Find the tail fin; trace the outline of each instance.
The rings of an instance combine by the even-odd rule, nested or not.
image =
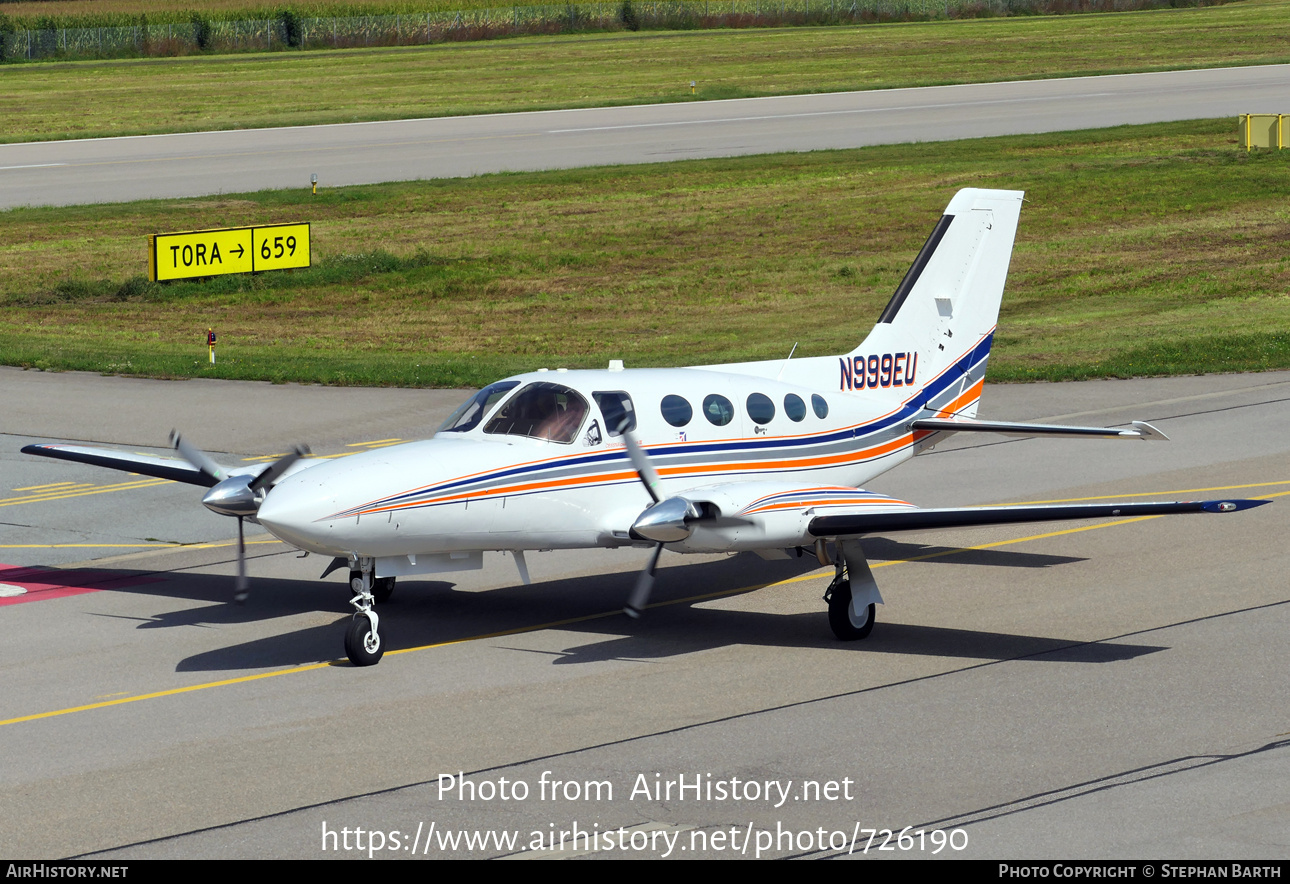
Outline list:
[[[1023,193],[1016,191],[965,189],[957,192],[866,340],[842,360],[842,388],[899,401],[909,400],[912,386],[921,388],[917,403],[943,415],[975,416],[1014,242]]]

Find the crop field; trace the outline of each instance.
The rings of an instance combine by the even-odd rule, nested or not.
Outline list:
[[[416,13],[446,9],[464,9],[481,8],[500,5],[499,0],[376,0],[346,0],[342,2],[291,2],[283,4],[266,3],[262,0],[202,0],[198,3],[187,0],[18,0],[18,2],[0,2],[0,13],[19,20],[49,18],[62,22],[112,21],[116,17],[125,20],[142,14],[157,20],[182,20],[196,11],[213,18],[258,17],[271,17],[285,8],[291,8],[302,15],[336,16],[374,14]]]
[[[0,111],[5,121],[0,140],[15,141],[358,121],[566,107],[580,107],[851,90],[1245,64],[1290,62],[1290,0],[1244,0],[1226,6],[1146,12],[835,27],[583,35],[426,46],[0,66]],[[697,95],[690,96],[689,81],[697,81]]]
[[[22,26],[38,27],[40,22],[58,27],[103,26],[140,22],[140,16],[151,22],[183,22],[196,14],[211,20],[260,19],[277,17],[286,9],[299,18],[364,16],[401,14],[412,16],[435,12],[578,4],[596,0],[430,0],[291,0],[277,3],[258,0],[54,0],[9,0],[0,3],[0,13]],[[1154,8],[1192,7],[1227,3],[1235,0],[1011,0],[1001,5],[992,5],[990,0],[974,0],[977,6],[961,5],[949,0],[940,0],[940,9],[928,16],[919,0],[889,0],[887,20],[923,20],[936,17],[995,17],[1004,15],[1083,14]],[[768,18],[792,8],[794,0],[783,2],[765,1],[763,5]],[[683,0],[633,0],[643,5],[669,1],[678,10]],[[866,0],[848,0],[844,10],[854,1],[858,9],[866,8]],[[918,18],[899,18],[904,13]],[[711,0],[718,4],[729,0]]]
[[[860,25],[883,23],[1142,10],[1221,5],[1233,0],[1078,0],[580,0],[570,3],[491,5],[473,8],[435,8],[355,15],[353,9],[297,4],[274,9],[254,8],[216,12],[176,8],[153,14],[103,11],[87,15],[0,16],[0,63],[15,63],[120,58],[419,45],[505,39],[522,36],[618,32]]]
[[[1023,189],[1028,192],[991,366],[993,379],[1058,379],[1290,367],[1290,270],[1284,245],[1290,237],[1290,154],[1238,150],[1234,122],[1222,120],[1035,136],[408,183],[307,192],[269,192],[193,200],[9,211],[0,231],[0,363],[167,376],[212,376],[359,384],[478,385],[516,371],[544,366],[596,367],[622,357],[630,367],[784,357],[796,341],[799,356],[844,352],[861,342],[953,192],[964,185]],[[309,270],[163,286],[145,281],[147,233],[299,220],[313,222],[315,266]],[[208,325],[220,334],[219,365],[206,365],[204,335]]]

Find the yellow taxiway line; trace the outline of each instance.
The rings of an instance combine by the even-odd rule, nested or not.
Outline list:
[[[48,487],[45,491],[12,498],[0,499],[0,506],[11,506],[37,502],[60,500],[97,494],[151,487],[164,484],[169,484],[171,480],[155,478],[147,478],[103,486]]]
[[[160,541],[144,542],[130,544],[110,543],[67,543],[45,544],[0,544],[0,549],[54,549],[77,548],[125,548],[134,549],[152,547],[157,547],[180,550],[202,550],[236,546],[236,541],[186,543]],[[268,540],[245,541],[245,546],[284,543],[275,538]]]

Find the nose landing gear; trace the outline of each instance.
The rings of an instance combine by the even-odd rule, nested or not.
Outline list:
[[[347,629],[345,637],[345,648],[348,659],[356,666],[369,666],[378,663],[383,655],[383,649],[378,630],[379,618],[374,609],[375,601],[388,599],[393,590],[394,578],[375,580],[373,576],[374,561],[370,558],[359,558],[356,563],[358,567],[350,572],[350,585],[355,594],[351,601],[356,610]]]

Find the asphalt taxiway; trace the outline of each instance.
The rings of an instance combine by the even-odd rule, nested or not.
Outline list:
[[[507,556],[487,555],[484,571],[402,583],[380,613],[388,652],[379,666],[357,670],[340,658],[348,595],[341,577],[316,580],[324,563],[252,535],[252,599],[232,605],[233,523],[202,510],[197,489],[17,454],[25,442],[70,438],[132,447],[161,446],[172,425],[228,463],[272,455],[299,441],[328,456],[427,434],[463,394],[455,391],[349,390],[207,381],[168,382],[1,370],[0,583],[12,588],[0,604],[8,640],[0,644],[0,838],[9,856],[366,857],[380,831],[379,857],[661,855],[752,856],[771,832],[762,856],[846,854],[856,830],[961,831],[938,855],[981,857],[1285,858],[1290,845],[1290,808],[1280,787],[1290,774],[1289,505],[1284,500],[1246,513],[947,531],[866,541],[886,603],[868,641],[841,645],[830,636],[820,598],[828,578],[809,561],[664,555],[654,606],[640,622],[619,613],[646,551],[530,554],[534,586],[522,587]],[[924,505],[1087,499],[1277,498],[1290,493],[1290,373],[986,387],[982,416],[1110,425],[1149,419],[1173,438],[1167,443],[955,439],[871,484]],[[727,798],[652,790],[680,779],[727,785]],[[441,775],[463,773],[477,790],[472,801],[440,793]],[[503,779],[530,787],[524,800],[482,796]],[[869,852],[870,858],[928,856],[935,845],[925,834],[922,847]],[[596,833],[553,850],[534,834]],[[538,797],[551,780],[579,784],[578,796]],[[493,833],[470,849],[461,833]]]

